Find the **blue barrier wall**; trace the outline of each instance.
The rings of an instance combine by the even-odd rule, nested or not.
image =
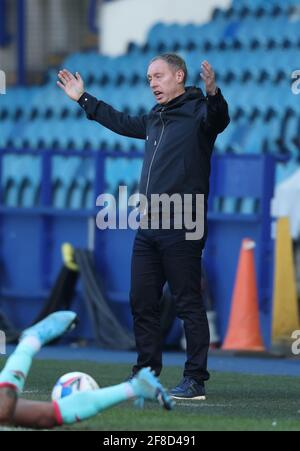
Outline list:
[[[14,208],[0,207],[0,246],[1,268],[0,308],[4,310],[18,327],[27,326],[34,318],[42,307],[61,266],[60,246],[67,240],[76,247],[87,248],[94,244],[97,267],[104,283],[106,296],[119,319],[126,326],[131,328],[132,322],[128,303],[131,251],[135,233],[131,230],[112,230],[100,231],[96,229],[95,219],[98,209],[70,210],[53,208],[52,201],[51,175],[54,157],[65,155],[83,158],[81,153],[70,152],[27,152],[39,156],[41,163],[41,203],[35,208]],[[270,339],[273,254],[273,244],[271,238],[270,200],[273,194],[275,166],[275,160],[272,156],[253,155],[245,156],[223,155],[213,157],[209,211],[209,234],[205,254],[205,265],[210,287],[217,311],[220,334],[224,339],[230,310],[230,304],[240,247],[243,238],[250,237],[256,241],[255,253],[259,292],[261,320],[265,342],[268,346]],[[119,158],[125,154],[102,152],[85,152],[84,158],[92,161],[95,169],[94,184],[94,199],[99,194],[105,192],[105,182],[104,171],[106,158]],[[79,285],[75,307],[81,316],[81,324],[76,333],[78,337],[92,338],[92,332]],[[176,341],[180,334],[179,322],[174,327],[169,340]],[[141,158],[141,154],[131,153],[129,158]],[[1,160],[8,151],[0,151]]]
[[[241,244],[243,239],[248,237],[256,242],[255,254],[261,324],[265,345],[270,345],[272,298],[273,268],[273,241],[271,237],[271,226],[270,203],[273,196],[276,160],[272,156],[266,155],[229,155],[227,156],[215,156],[213,164],[213,171],[211,183],[209,222],[209,235],[205,255],[205,262],[209,283],[219,318],[219,327],[222,340],[226,333],[230,311],[231,301]],[[254,207],[249,210],[246,205],[240,212],[214,212],[213,205],[218,198],[233,200],[243,199],[244,204],[248,203]]]

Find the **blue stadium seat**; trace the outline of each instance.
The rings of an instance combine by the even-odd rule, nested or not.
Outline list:
[[[232,141],[231,139],[233,132],[233,127],[229,128],[229,126],[218,138],[217,142],[216,143],[216,151],[221,154],[226,153],[227,150]]]
[[[14,125],[15,125],[13,121],[9,119],[5,120],[2,120],[1,123],[0,144],[0,148],[2,148],[6,147],[8,140],[10,140],[14,135],[13,131],[14,129]]]
[[[72,198],[74,195],[74,191],[76,191],[77,187],[75,183],[79,184],[81,177],[78,177],[78,174],[80,174],[82,162],[79,157],[66,157],[56,156],[54,158],[52,174],[53,186],[54,191],[53,200],[53,206],[57,208],[73,208],[71,207],[79,208],[77,201]]]
[[[39,187],[41,179],[41,162],[39,157],[33,156],[24,156],[22,159],[22,181],[20,185],[19,192],[19,203],[21,207],[28,208],[32,208],[39,205],[39,201],[38,195],[39,193]]]
[[[257,200],[254,198],[247,197],[242,199],[241,198],[241,202],[240,213],[245,214],[253,214],[258,213],[256,210]]]
[[[167,42],[169,38],[168,27],[166,24],[162,23],[158,23],[152,27],[148,33],[147,42],[152,49],[156,49],[161,45],[162,45]]]
[[[31,104],[36,92],[37,92],[37,88],[29,88],[27,89],[23,88],[18,87],[14,88],[9,88],[5,96],[1,96],[0,107],[0,114],[7,113],[8,117],[11,119],[15,119],[18,112],[21,117],[22,115],[24,118],[30,109]]]
[[[52,159],[53,163],[52,164],[52,203],[53,207],[58,208],[65,208],[65,191],[69,181],[66,180],[64,176],[65,168],[65,158],[63,157],[57,156]]]
[[[2,195],[3,201],[5,206],[12,207],[18,207],[18,190],[21,179],[20,174],[21,164],[20,159],[13,154],[3,156],[2,169]]]
[[[299,117],[295,115],[292,115],[287,122],[284,132],[283,139],[283,147],[290,151],[292,157],[297,158],[299,153],[300,138],[299,129]],[[297,140],[299,140],[299,145],[297,145]]]
[[[237,198],[227,197],[223,199],[222,203],[222,207],[221,209],[222,213],[228,214],[232,214],[236,213],[237,205]]]
[[[84,192],[89,182],[88,177],[88,162],[80,158],[73,157],[68,160],[68,178],[69,182],[67,186],[66,195],[66,201],[65,208],[78,209],[84,208]]]
[[[121,164],[123,160],[110,158],[107,158],[105,163],[106,185],[106,192],[111,193],[109,194],[114,194],[117,186],[119,185],[120,179],[120,164]]]
[[[40,162],[38,157],[35,157],[23,155],[12,154],[10,155],[5,155],[3,159],[3,169],[2,188],[4,203],[6,206],[13,207],[33,207],[37,205],[38,197],[38,191],[41,177],[40,168]]]
[[[276,182],[277,186],[278,184],[283,182],[291,176],[295,172],[300,169],[299,168],[299,163],[294,160],[290,160],[289,162],[285,163],[278,164],[276,170]]]
[[[265,127],[263,122],[260,121],[254,125],[248,127],[247,132],[244,136],[244,138],[242,142],[242,145],[243,153],[253,154],[254,153],[260,153],[262,150],[262,141],[266,136]]]
[[[46,113],[49,113],[58,117],[60,116],[63,110],[68,111],[68,113],[75,115],[78,110],[78,105],[70,100],[56,85],[48,85],[43,87],[36,91],[31,103],[31,112],[36,111],[38,116],[45,118]]]

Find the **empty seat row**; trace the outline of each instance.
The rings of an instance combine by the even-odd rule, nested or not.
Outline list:
[[[242,3],[232,7],[225,9],[215,8],[212,15],[212,19],[215,21],[226,18],[227,19],[236,20],[245,19],[249,17],[263,18],[264,16],[273,17],[277,17],[281,15],[288,16],[293,16],[298,13],[299,9],[299,5],[295,5],[294,2],[282,2],[275,4],[271,2],[264,2],[259,5],[253,5],[249,6]]]
[[[40,117],[33,120],[25,117],[16,122],[10,117],[1,120],[0,147],[10,146],[18,149],[27,148],[37,149],[44,148],[56,148],[82,150],[87,149],[100,149],[129,151],[134,150],[142,150],[144,146],[143,141],[122,137],[91,121],[86,120],[84,113],[79,106],[75,105],[74,116],[64,117],[49,117],[46,121],[43,116],[44,110],[51,107],[43,105]],[[292,94],[292,79],[286,78],[277,86],[267,82],[260,86],[253,82],[249,82],[245,85],[238,83],[233,83],[227,86],[220,85],[230,108],[231,117],[236,120],[242,117],[249,119],[259,117],[263,122],[273,115],[279,118],[283,118],[288,110],[296,114],[299,110],[299,96]],[[134,115],[149,111],[154,104],[151,90],[146,85],[138,85],[136,90],[129,91],[127,96],[125,90],[104,89],[94,85],[90,90],[91,94],[108,102],[118,109]],[[195,60],[199,61],[196,54],[190,57],[189,65],[195,64]],[[72,109],[75,103],[69,102]],[[82,113],[80,117],[76,117],[78,112]]]
[[[274,104],[277,109],[281,104],[283,109],[288,105],[298,107],[298,104],[290,94],[293,81],[292,74],[298,70],[297,62],[300,56],[300,52],[276,52],[270,55],[265,52],[246,52],[239,54],[239,52],[228,52],[228,58],[224,59],[216,52],[211,52],[208,58],[216,72],[217,80],[221,87],[227,92],[243,91],[243,96],[230,96],[231,104],[237,104],[244,109],[249,103],[247,92],[249,95],[251,104],[256,103],[258,107],[263,101],[265,105]],[[85,115],[83,110],[74,102],[70,101],[67,96],[62,93],[54,86],[48,85],[44,87],[36,88],[34,96],[24,97],[27,88],[9,89],[6,96],[1,96],[0,111],[0,117],[1,123],[7,119],[18,121],[33,121],[37,119],[44,120],[67,120],[71,117],[83,119]],[[125,85],[117,88],[111,85],[101,86],[94,84],[87,87],[88,91],[96,97],[112,105],[118,110],[135,115],[146,114],[155,104],[155,99],[148,84],[141,82],[132,87]],[[181,54],[186,60],[189,72],[188,85],[204,86],[200,77],[200,66],[204,56],[197,52],[190,52]],[[18,133],[22,135],[22,125],[20,124]],[[257,93],[253,100],[252,96],[253,92]],[[276,98],[276,102],[272,100]]]
[[[9,89],[7,95],[1,96],[0,111],[0,119],[1,121],[7,118],[11,118],[15,120],[24,119],[32,120],[39,116],[45,119],[54,117],[58,118],[65,117],[69,115],[74,116],[84,115],[84,113],[78,105],[57,89],[55,85],[51,86],[40,87],[33,97],[29,97],[23,102],[23,93],[26,89],[21,90]],[[115,108],[123,111],[130,110],[132,114],[140,114],[151,108],[155,103],[154,97],[150,89],[144,83],[138,85],[131,89],[126,86],[116,90],[114,87],[101,87],[98,85],[90,85],[88,91],[100,99],[115,106]],[[2,96],[5,100],[2,102]]]
[[[18,122],[16,126],[14,122],[8,120],[2,122],[1,126],[3,131],[0,136],[0,148],[9,147],[17,149],[29,149],[33,150],[42,149],[60,149],[62,150],[71,149],[80,151],[85,150],[123,150],[124,152],[137,151],[142,151],[144,146],[144,141],[120,136],[101,126],[92,121],[69,119],[64,121],[58,120],[50,120],[46,121],[42,120]]]
[[[300,116],[295,110],[289,109],[281,112],[281,116],[272,110],[264,111],[264,118],[261,112],[252,105],[253,111],[249,107],[248,116],[241,110],[234,111],[233,106],[229,102],[232,124],[219,136],[216,147],[219,152],[254,153],[264,152],[281,153],[288,153],[298,158],[300,149]],[[11,128],[11,134],[3,134],[0,141],[1,147],[10,147],[22,150],[27,148],[31,150],[45,149],[56,150],[54,149],[83,151],[87,149],[96,150],[100,149],[127,152],[136,151],[143,152],[144,146],[143,140],[137,140],[120,136],[90,121],[82,121],[70,120],[63,122],[44,121],[29,122],[23,134],[13,133],[15,129]],[[9,128],[2,122],[4,132]],[[2,138],[6,135],[6,141]]]
[[[286,16],[279,16],[277,17],[265,17],[259,20],[254,17],[250,17],[245,20],[229,20],[225,18],[202,25],[196,25],[192,24],[184,25],[174,24],[168,25],[161,23],[156,24],[149,32],[145,49],[149,49],[153,51],[160,52],[166,50],[192,49],[194,47],[201,49],[207,46],[218,46],[223,43],[224,46],[236,46],[247,47],[255,45],[260,46],[269,46],[272,42],[274,46],[285,45],[295,46],[299,44],[300,36],[299,18],[290,18]]]
[[[300,8],[300,1],[298,0],[266,0],[268,1],[262,0],[233,0],[232,5],[232,9],[237,9],[246,7],[253,10],[257,9],[261,7],[268,9],[266,10],[270,10],[274,7],[278,6],[283,8],[286,7],[290,7],[299,6]]]
[[[89,158],[54,156],[52,162],[52,206],[56,208],[95,208],[96,195],[94,191],[95,161]],[[3,156],[1,180],[2,201],[4,205],[11,207],[20,207],[29,208],[41,205],[41,187],[42,177],[40,157],[23,155],[10,154]],[[128,196],[136,192],[141,169],[142,159],[113,159],[107,158],[105,167],[106,177],[105,188],[107,192],[118,195],[118,187],[122,185],[128,187]]]
[[[243,198],[221,197],[215,197],[212,204],[210,211],[214,213],[233,214],[242,214],[246,215],[253,214],[260,214],[260,201],[255,198]]]

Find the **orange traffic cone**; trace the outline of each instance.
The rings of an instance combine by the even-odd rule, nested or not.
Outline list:
[[[243,240],[239,260],[238,269],[233,296],[229,325],[226,337],[222,349],[227,350],[252,351],[265,351],[260,331],[258,305],[258,298],[254,257],[254,251],[255,243],[249,239]]]

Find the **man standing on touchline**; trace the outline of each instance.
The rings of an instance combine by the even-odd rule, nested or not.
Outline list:
[[[209,328],[204,304],[201,293],[201,258],[207,234],[207,200],[209,192],[209,183],[211,156],[217,135],[223,131],[230,122],[227,103],[216,84],[214,71],[207,61],[203,61],[201,76],[205,84],[206,97],[200,88],[186,87],[187,69],[184,60],[176,54],[164,54],[154,58],[149,64],[147,76],[149,85],[157,102],[156,106],[146,115],[135,117],[117,111],[111,106],[93,97],[85,92],[83,80],[78,72],[74,75],[65,69],[59,72],[58,86],[84,109],[88,118],[95,121],[121,135],[145,140],[145,153],[140,183],[139,192],[150,200],[153,194],[179,194],[182,198],[186,193],[193,196],[192,211],[197,212],[196,195],[204,195],[204,235],[201,239],[187,240],[184,227],[179,230],[174,228],[174,220],[169,230],[161,229],[139,229],[135,239],[132,258],[130,300],[134,323],[134,330],[138,355],[137,363],[131,371],[134,376],[141,368],[150,367],[159,375],[162,368],[162,341],[160,323],[160,300],[164,284],[168,283],[173,296],[178,317],[183,320],[187,343],[187,356],[182,381],[169,393],[176,399],[205,399],[205,389],[204,382],[210,378],[207,369],[207,358],[209,346]]]

